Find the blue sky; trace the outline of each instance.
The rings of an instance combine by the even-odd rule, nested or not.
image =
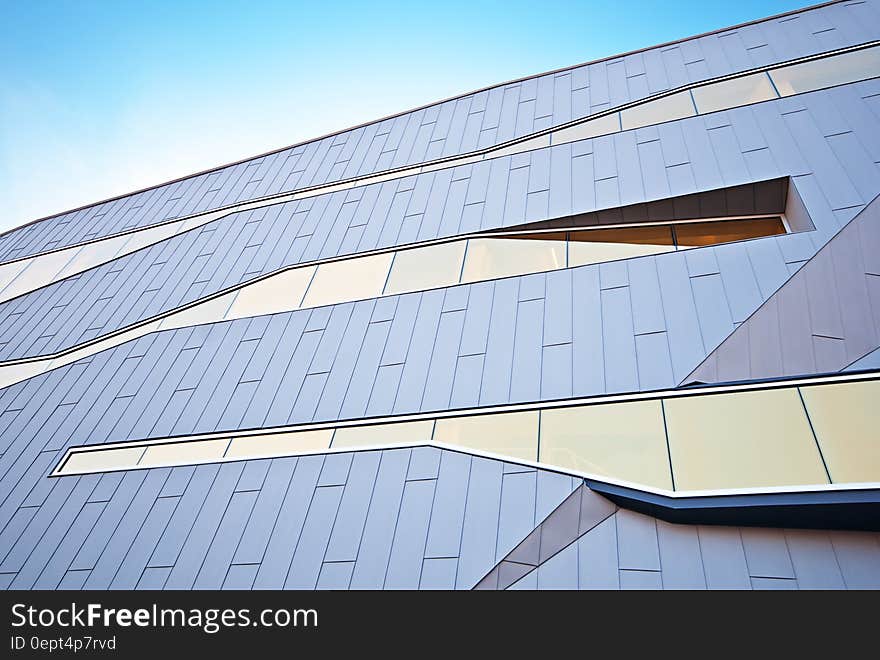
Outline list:
[[[0,0],[0,231],[40,217],[297,142],[474,89],[719,28],[804,6],[810,0],[668,1],[583,2],[543,1],[344,2],[242,1]]]

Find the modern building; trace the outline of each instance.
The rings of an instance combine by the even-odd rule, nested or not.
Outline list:
[[[30,223],[0,236],[0,584],[12,589],[487,588],[880,588],[880,45],[880,0],[846,0],[498,85],[216,169]]]

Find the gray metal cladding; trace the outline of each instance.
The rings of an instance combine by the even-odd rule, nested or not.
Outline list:
[[[649,201],[656,194],[678,196],[789,175],[816,227],[815,231],[691,251],[687,258],[687,288],[670,287],[663,282],[681,275],[680,255],[655,256],[657,274],[645,275],[644,259],[628,260],[632,269],[638,270],[638,287],[658,287],[673,298],[680,289],[692,300],[665,300],[667,323],[697,323],[701,338],[670,350],[692,351],[690,366],[670,360],[676,376],[693,367],[880,191],[880,139],[876,130],[880,82],[872,80],[794,97],[480,163],[451,171],[440,171],[231,215],[0,305],[0,361],[61,350],[284,266],[425,240],[546,220],[553,214],[565,216]],[[643,355],[653,355],[658,337],[638,339]],[[645,376],[649,381],[669,367],[661,360]],[[606,295],[610,305],[621,307],[619,292]],[[634,334],[647,336],[646,325],[636,323]],[[659,189],[650,182],[664,181]]]
[[[67,447],[152,438],[674,388],[711,355],[750,356],[747,378],[877,367],[877,309],[876,226],[865,224],[880,190],[880,80],[872,80],[232,214],[0,305],[0,360],[52,354],[289,265],[597,211],[609,219],[624,206],[786,177],[815,230],[549,272],[156,332],[0,390],[0,586],[19,588],[471,588],[485,577],[495,588],[877,588],[880,542],[876,534],[675,525],[617,508],[567,475],[430,447],[278,458],[47,479]],[[36,223],[0,237],[0,261],[276,192],[464,152],[532,132],[685,83],[873,39],[880,17],[878,1],[837,3],[797,14],[493,88],[179,182]],[[749,333],[772,338],[773,323],[761,321],[772,307],[774,318],[798,321],[785,331],[788,348],[774,352],[740,338]],[[789,368],[787,355],[810,344],[813,362]],[[790,291],[841,305],[786,305]],[[731,359],[719,359],[712,377],[729,372]],[[841,280],[835,294],[823,272]]]
[[[572,477],[434,448],[425,447],[271,459],[54,479],[39,498],[26,497],[4,526],[0,578],[8,588],[164,589],[469,588],[580,483]],[[34,488],[34,481],[23,480],[16,489]]]
[[[875,350],[880,344],[880,262],[876,249],[880,242],[880,200],[875,199],[835,236],[739,327],[687,377],[685,381],[721,382],[839,371]]]
[[[738,28],[502,85],[195,176],[43,220],[0,236],[0,262],[124,231],[268,195],[473,151],[689,83],[876,39],[874,28],[880,20],[880,8],[875,0],[863,2],[841,2]],[[746,159],[754,169],[762,166],[763,154],[755,153]],[[532,199],[539,207],[544,203],[539,195]],[[717,141],[728,139],[722,132]]]
[[[583,485],[578,488],[478,582],[476,589],[818,589],[876,589],[880,583],[880,534],[868,532],[824,531],[675,524],[617,507]]]

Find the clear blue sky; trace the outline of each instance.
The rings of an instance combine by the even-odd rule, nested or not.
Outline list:
[[[805,6],[811,0],[696,0],[564,2],[560,0],[403,2],[302,2],[262,0],[189,0],[138,2],[131,0],[0,0],[0,231],[29,220],[283,146],[477,88],[699,33]]]

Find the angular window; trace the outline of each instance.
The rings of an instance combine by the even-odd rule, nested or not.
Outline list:
[[[621,125],[623,130],[628,130],[694,116],[696,113],[692,99],[689,91],[683,91],[653,100],[621,111]]]
[[[678,224],[674,226],[676,244],[681,247],[716,245],[736,241],[783,234],[787,232],[780,218],[761,218],[757,219],[736,220]]]
[[[276,456],[312,451],[319,451],[329,448],[333,432],[331,428],[322,430],[305,431],[233,438],[225,455],[226,458],[254,458]]]
[[[71,474],[93,472],[100,472],[131,468],[137,465],[145,450],[144,446],[138,447],[124,447],[111,449],[73,452],[58,472],[62,474]]]
[[[269,314],[297,309],[301,304],[303,297],[315,271],[315,266],[301,268],[297,268],[281,272],[244,287],[239,290],[234,302],[225,316],[226,319],[232,319]]]
[[[874,47],[784,67],[771,71],[770,75],[780,95],[787,96],[875,77],[880,76],[880,48]]]
[[[231,292],[221,296],[198,304],[170,315],[161,320],[158,330],[163,330],[217,322],[223,320],[237,296],[237,292]]]
[[[615,113],[607,115],[555,131],[551,135],[551,143],[555,145],[572,142],[613,133],[620,131],[620,120],[619,113]]]
[[[670,226],[645,226],[631,228],[587,230],[569,233],[568,267],[571,267],[671,251],[675,249]]]
[[[531,461],[535,461],[537,457],[538,411],[521,412],[438,419],[435,427],[433,440],[437,442],[461,446],[483,451]]]
[[[599,405],[543,410],[541,414],[540,433],[540,462],[611,478],[666,489],[672,489],[661,402],[651,401]]]
[[[820,447],[833,482],[880,482],[880,381],[870,381],[808,387],[801,388],[801,392]]]
[[[664,401],[667,430],[676,490],[708,490],[776,486],[826,484],[828,480],[800,398],[795,389],[785,389],[672,398]]]
[[[303,301],[303,307],[315,307],[333,304],[344,301],[353,301],[381,296],[392,259],[392,252],[320,264]]]
[[[566,267],[565,242],[550,240],[524,240],[513,238],[487,238],[469,240],[461,283],[481,281],[524,274],[555,270]]]
[[[459,281],[465,249],[465,240],[399,251],[395,254],[389,277],[384,291],[385,295],[396,294],[454,285]]]
[[[434,425],[433,420],[385,424],[377,424],[365,426],[343,427],[336,429],[332,444],[333,448],[346,447],[358,447],[391,444],[415,444],[430,441]]]
[[[226,449],[230,442],[229,438],[208,440],[197,440],[164,444],[149,445],[139,463],[137,467],[149,467],[165,465],[178,465],[218,460],[222,458]]]
[[[699,113],[709,113],[725,109],[766,101],[778,97],[766,73],[759,73],[718,82],[693,89],[693,97]]]

